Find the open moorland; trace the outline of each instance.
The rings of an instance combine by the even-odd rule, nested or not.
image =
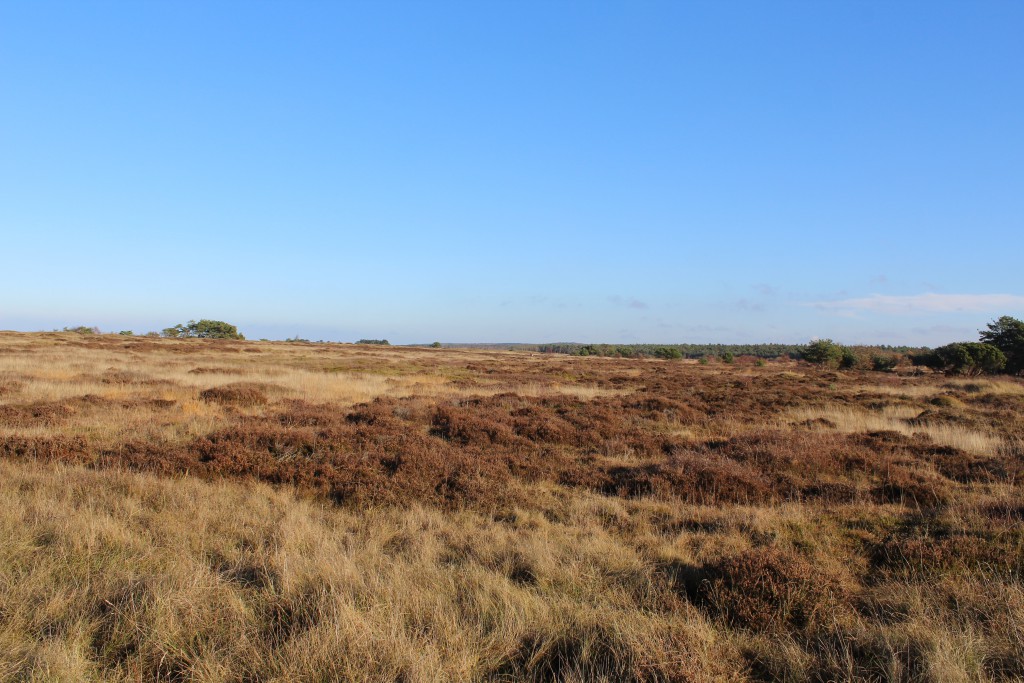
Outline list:
[[[829,371],[791,360],[726,363],[581,357],[495,351],[3,332],[0,336],[0,681],[998,681],[1024,678],[1024,383],[1014,378],[957,378],[901,367],[897,372]]]

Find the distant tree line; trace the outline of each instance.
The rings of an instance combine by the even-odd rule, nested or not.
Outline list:
[[[801,347],[794,344],[587,344],[561,343],[518,346],[516,348],[543,353],[565,353],[569,355],[597,355],[624,358],[701,358],[711,356],[720,357],[727,353],[738,355],[752,355],[761,358],[776,358],[780,356],[790,356],[799,353]]]
[[[517,346],[516,348],[544,353],[557,353],[581,356],[602,356],[632,358],[686,358],[691,359],[716,358],[728,362],[736,357],[745,356],[763,359],[786,358],[798,359],[803,357],[806,345],[770,343],[748,344],[675,344],[665,345],[643,344],[599,344],[557,343],[551,344]],[[888,352],[907,352],[911,347],[878,346],[873,348]]]
[[[1004,316],[987,325],[987,329],[980,332],[979,341],[953,343],[934,349],[887,345],[867,346],[844,346],[827,339],[815,340],[805,345],[764,343],[760,344],[598,344],[567,343],[509,345],[504,348],[554,354],[627,358],[697,359],[704,363],[713,358],[729,364],[739,355],[761,359],[785,358],[798,359],[826,367],[839,368],[868,368],[881,371],[893,370],[902,360],[909,359],[912,364],[947,373],[971,375],[1002,372],[1016,375],[1024,373],[1024,322],[1010,316]],[[203,319],[166,327],[159,335],[171,338],[244,339],[235,326],[222,321]],[[65,327],[62,331],[83,334],[101,334],[96,326]],[[390,345],[388,339],[360,339],[355,344]],[[296,336],[287,340],[291,342],[309,341]],[[118,334],[132,336],[133,331],[123,330]],[[440,348],[440,342],[435,342],[429,346]],[[154,331],[145,336],[157,336]]]

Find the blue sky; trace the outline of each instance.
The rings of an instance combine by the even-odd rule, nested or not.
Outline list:
[[[0,329],[34,330],[82,324],[140,332],[203,316],[235,322],[249,337],[385,338],[401,343],[434,341],[797,342],[824,336],[848,343],[938,344],[969,338],[997,315],[1024,315],[1024,2],[18,2],[0,6]]]

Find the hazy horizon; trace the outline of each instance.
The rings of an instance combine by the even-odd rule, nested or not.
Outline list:
[[[427,339],[408,339],[378,334],[340,334],[340,328],[320,328],[325,334],[302,335],[294,333],[282,333],[283,327],[247,327],[240,325],[237,330],[249,341],[286,341],[290,339],[299,339],[303,341],[333,343],[353,343],[362,339],[384,339],[394,346],[421,346],[439,342],[447,346],[524,346],[570,344],[675,345],[748,345],[759,344],[802,345],[819,339],[830,338],[825,335],[813,335],[807,338],[787,340],[767,338],[736,341],[723,341],[715,339],[644,339],[627,341],[601,339],[549,338],[509,340],[474,340],[437,338]],[[40,327],[0,328],[0,332],[45,333],[59,332],[77,327],[95,327],[103,334],[116,334],[121,331],[129,331],[139,337],[151,332],[161,332],[166,325],[152,326],[106,326],[83,323],[74,323]],[[936,344],[911,344],[887,341],[853,341],[846,339],[832,339],[838,343],[855,346],[930,347],[954,341],[975,341],[983,326],[963,337],[945,340]]]
[[[1024,40],[1024,4],[1007,2],[653,3],[104,3],[11,2],[0,4],[0,227],[4,255],[0,278],[0,329],[43,330],[80,325],[143,333],[195,318],[230,321],[250,338],[388,339],[394,343],[576,340],[585,343],[800,343],[823,337],[849,344],[936,345],[977,338],[977,331],[1002,314],[1024,318],[1024,284],[1016,265],[1024,251]]]

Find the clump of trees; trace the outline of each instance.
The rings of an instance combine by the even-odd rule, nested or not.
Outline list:
[[[980,332],[979,342],[956,342],[911,357],[912,363],[950,374],[976,375],[984,373],[995,373],[1003,371],[1013,374],[1020,374],[1024,369],[1024,322],[1010,316],[1004,316],[987,325],[988,329]]]
[[[99,328],[95,326],[76,326],[74,327],[64,327],[62,331],[65,332],[69,332],[78,334],[93,335],[102,334]]]
[[[389,346],[390,344],[387,339],[361,339],[354,343],[358,344],[375,345],[380,345]]]
[[[939,347],[917,359],[918,363],[935,370],[953,374],[976,375],[984,373],[995,373],[1004,369],[1006,365],[1006,356],[996,347],[990,344],[978,342],[958,342]]]
[[[798,357],[806,361],[831,368],[868,368],[878,371],[893,371],[906,354],[914,365],[927,367],[940,372],[973,376],[985,373],[1006,372],[1012,374],[1024,374],[1024,322],[1010,316],[1003,316],[987,325],[987,329],[980,332],[978,341],[956,342],[934,349],[912,350],[902,347],[846,347],[827,339],[815,340],[801,349]]]
[[[235,339],[244,341],[244,336],[239,333],[236,326],[222,321],[204,319],[197,321],[191,320],[187,323],[165,328],[161,333],[163,337],[172,338]]]
[[[893,372],[906,355],[899,350],[905,347],[891,347],[843,346],[830,339],[814,340],[800,350],[799,359],[833,369],[869,369],[881,372]]]
[[[980,332],[980,341],[998,348],[1006,357],[1005,369],[1008,373],[1017,374],[1024,372],[1024,321],[1008,316],[1002,316],[997,320],[987,325],[988,329]]]

